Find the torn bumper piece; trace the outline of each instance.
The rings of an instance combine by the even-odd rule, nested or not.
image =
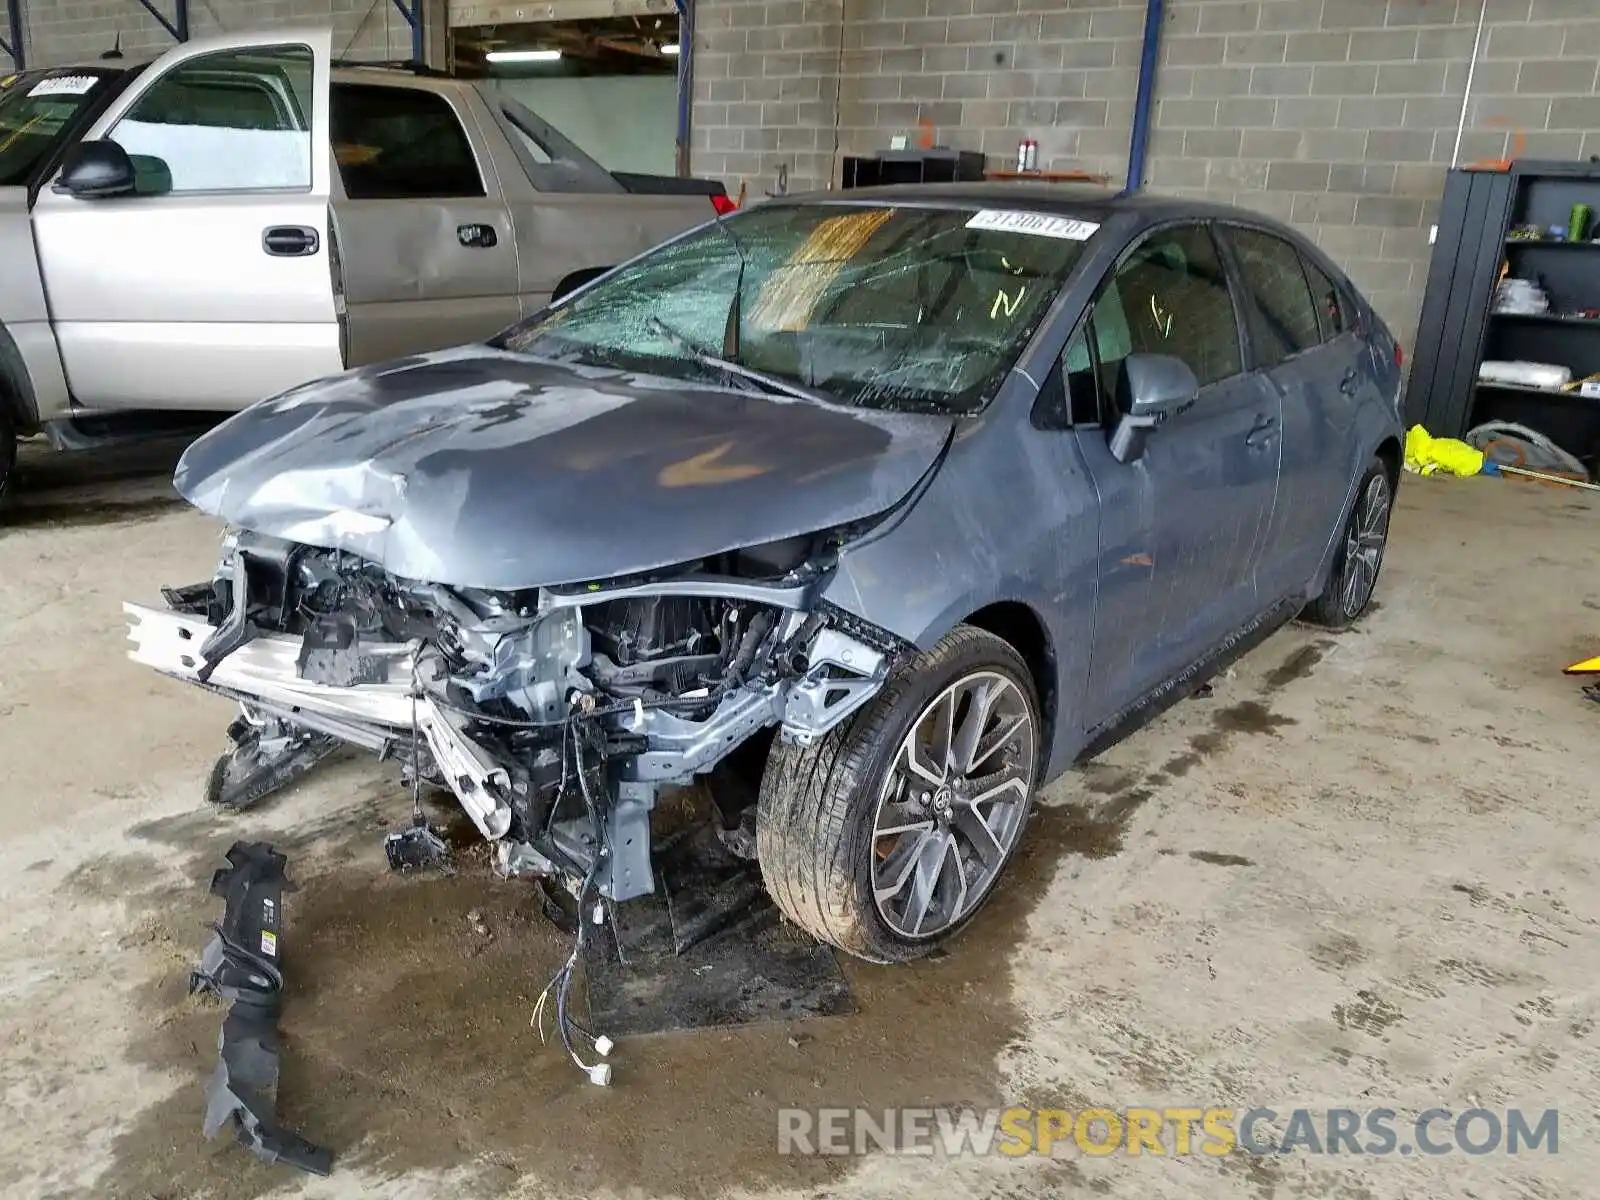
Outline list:
[[[280,1161],[317,1175],[327,1175],[331,1168],[331,1152],[277,1126],[274,1118],[280,1051],[278,1028],[283,980],[280,964],[284,893],[292,888],[285,875],[286,858],[264,843],[236,842],[226,855],[228,866],[215,872],[210,891],[225,899],[224,915],[190,979],[190,993],[207,992],[231,1003],[219,1040],[219,1063],[209,1083],[203,1131],[208,1139],[231,1122],[237,1139],[265,1163]]]

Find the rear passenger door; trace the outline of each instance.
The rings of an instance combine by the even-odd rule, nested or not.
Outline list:
[[[1343,502],[1349,457],[1346,447],[1353,418],[1359,347],[1356,337],[1344,335],[1339,292],[1331,280],[1284,238],[1256,228],[1232,226],[1224,228],[1246,290],[1256,365],[1281,398],[1283,414],[1282,467],[1278,501],[1264,545],[1259,575],[1264,598],[1270,602],[1305,590],[1314,577]]]
[[[341,189],[334,190],[333,211],[344,315],[347,365],[355,366],[485,339],[519,319],[516,246],[508,213],[474,123],[455,107],[448,92],[417,84],[336,81],[332,84],[331,136]]]

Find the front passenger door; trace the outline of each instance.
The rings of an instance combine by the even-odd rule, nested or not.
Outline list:
[[[327,240],[330,170],[327,134],[330,34],[272,32],[177,48],[156,61],[98,120],[87,136],[118,142],[144,171],[137,194],[90,199],[42,188],[33,211],[34,230],[53,323],[74,400],[90,408],[231,410],[342,369]]]
[[[1091,313],[1100,389],[1118,408],[1127,401],[1123,364],[1132,353],[1173,355],[1189,365],[1201,386],[1195,405],[1155,430],[1138,460],[1119,464],[1098,449],[1087,451],[1103,496],[1138,481],[1152,508],[1152,544],[1147,552],[1151,576],[1144,603],[1123,611],[1097,611],[1095,651],[1109,650],[1098,666],[1101,699],[1115,710],[1204,657],[1259,610],[1255,568],[1277,494],[1281,416],[1278,395],[1259,375],[1246,372],[1238,308],[1211,230],[1197,223],[1156,230],[1130,251],[1103,289]],[[1115,682],[1121,653],[1127,653],[1126,678]],[[1102,574],[1128,566],[1102,560]],[[1108,429],[1119,415],[1115,409],[1106,415]]]

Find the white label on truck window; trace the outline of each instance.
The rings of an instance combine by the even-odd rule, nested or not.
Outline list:
[[[1087,241],[1098,229],[1098,223],[1069,218],[1016,210],[980,210],[966,224],[966,228],[1009,232],[1077,241]]]
[[[56,95],[84,95],[93,89],[98,81],[94,76],[60,76],[45,79],[34,85],[27,94],[31,97],[36,97]]]

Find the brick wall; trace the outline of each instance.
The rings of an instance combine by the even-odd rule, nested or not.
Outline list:
[[[1169,0],[1147,181],[1156,190],[1227,200],[1286,219],[1313,236],[1342,264],[1407,339],[1415,326],[1444,171],[1452,156],[1481,0]],[[694,169],[750,185],[754,196],[771,187],[776,166],[789,163],[793,187],[826,185],[839,152],[869,151],[929,119],[943,144],[984,150],[1005,164],[1025,133],[1039,139],[1044,166],[1084,166],[1124,178],[1145,4],[1140,0],[698,0]],[[1461,148],[1462,161],[1507,155],[1519,143],[1525,156],[1568,158],[1600,153],[1600,0],[1488,0],[1488,21]]]
[[[190,36],[198,37],[286,26],[333,25],[335,55],[356,58],[410,58],[411,31],[390,0],[189,0]],[[28,65],[35,67],[92,60],[111,47],[119,32],[124,53],[131,59],[161,52],[174,45],[171,36],[134,0],[23,0],[26,26],[25,46]],[[153,0],[170,20],[174,11],[173,0]],[[0,20],[0,39],[6,36]],[[0,64],[7,61],[0,51]]]
[[[789,191],[825,188],[833,177],[838,148],[843,30],[851,26],[844,14],[857,0],[697,0],[694,46],[693,165],[697,172],[726,178],[735,190],[744,182],[755,199],[775,188],[778,167],[787,168]]]

